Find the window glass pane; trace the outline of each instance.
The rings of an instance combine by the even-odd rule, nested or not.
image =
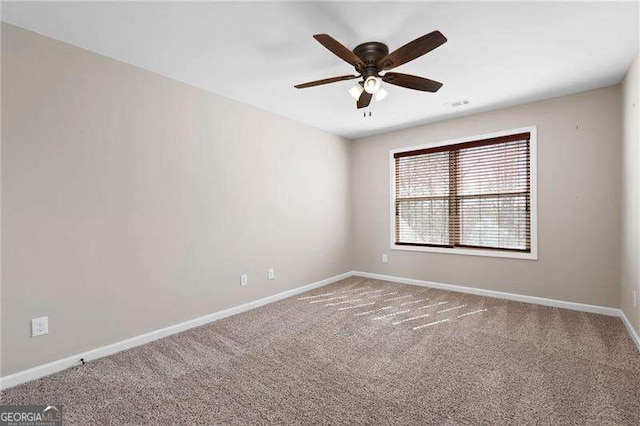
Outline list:
[[[464,245],[523,250],[529,248],[527,239],[529,224],[529,216],[527,210],[526,196],[519,196],[515,197],[469,198],[460,200],[460,244]]]
[[[431,154],[408,157],[402,157],[397,160],[396,174],[397,190],[397,197],[436,196],[448,195],[449,191],[449,152],[440,152]]]
[[[458,194],[463,195],[520,192],[528,191],[528,151],[527,142],[522,142],[511,142],[460,150],[458,154],[458,169],[459,177]]]
[[[445,245],[449,245],[449,204],[448,199],[419,200],[399,201],[397,205],[398,214],[397,233],[396,237],[399,242],[410,243]]]

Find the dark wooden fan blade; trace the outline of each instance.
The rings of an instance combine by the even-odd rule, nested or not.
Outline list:
[[[339,57],[348,63],[359,69],[367,67],[362,60],[350,50],[339,42],[330,36],[326,34],[317,34],[313,36],[313,37],[326,48]]]
[[[377,64],[377,68],[386,70],[394,68],[417,58],[427,53],[443,44],[447,41],[446,37],[438,31],[434,31],[408,43],[392,52],[380,60]]]
[[[367,107],[370,103],[373,95],[365,91],[363,91],[359,98],[357,102],[357,108],[359,109]]]
[[[436,92],[441,88],[443,84],[439,82],[425,78],[407,74],[388,72],[382,77],[382,80],[390,84],[412,89],[430,92]]]
[[[343,75],[345,76],[340,76],[309,82],[296,85],[294,87],[299,89],[311,87],[321,85],[332,83],[340,81],[355,79],[361,76],[347,75]]]

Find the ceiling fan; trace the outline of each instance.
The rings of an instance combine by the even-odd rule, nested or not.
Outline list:
[[[359,45],[352,51],[327,34],[317,34],[313,36],[316,40],[333,53],[354,67],[358,75],[346,75],[319,80],[296,85],[294,87],[300,89],[347,80],[362,78],[363,80],[348,91],[357,101],[356,108],[364,108],[369,105],[373,96],[379,101],[386,97],[387,93],[382,86],[383,81],[390,84],[421,91],[434,92],[438,91],[443,83],[421,77],[388,71],[415,59],[433,50],[446,42],[446,38],[440,31],[434,31],[410,42],[390,53],[386,44],[379,42],[368,42]]]

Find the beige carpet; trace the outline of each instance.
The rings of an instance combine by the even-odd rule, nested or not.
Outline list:
[[[68,370],[3,392],[2,403],[62,403],[66,423],[237,424],[339,424],[343,423],[396,424],[640,424],[640,357],[620,320],[616,318],[353,277],[325,287]]]

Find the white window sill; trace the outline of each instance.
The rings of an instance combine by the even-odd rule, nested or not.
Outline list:
[[[426,252],[449,254],[493,257],[530,260],[537,260],[537,251],[533,247],[530,253],[510,251],[503,251],[487,249],[454,248],[415,246],[391,244],[391,250],[407,251]]]

